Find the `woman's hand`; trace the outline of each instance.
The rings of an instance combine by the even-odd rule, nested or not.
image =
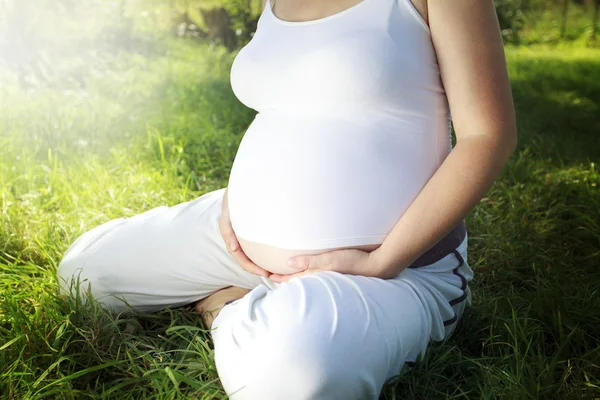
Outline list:
[[[271,273],[260,267],[250,260],[248,256],[244,252],[241,247],[231,224],[228,206],[227,195],[227,190],[226,188],[223,198],[221,215],[219,219],[219,228],[220,232],[229,252],[244,270],[253,274],[266,277],[270,277]]]
[[[286,282],[293,278],[302,276],[321,271],[334,271],[345,274],[377,277],[385,279],[394,277],[389,275],[390,271],[377,261],[377,250],[370,252],[354,249],[342,249],[327,252],[316,255],[298,256],[289,259],[288,264],[291,268],[297,269],[300,272],[288,275],[272,274],[270,279],[278,283]]]

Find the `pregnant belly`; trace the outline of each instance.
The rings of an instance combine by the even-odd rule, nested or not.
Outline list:
[[[337,247],[315,250],[297,250],[275,247],[260,243],[249,241],[239,237],[238,238],[241,247],[247,256],[257,265],[273,273],[284,274],[291,274],[299,271],[287,266],[287,260],[292,257],[300,255],[314,255],[342,248],[353,248],[369,252],[373,251],[380,246],[380,244]]]
[[[291,272],[286,265],[287,258],[301,254],[315,254],[340,248],[358,248],[370,251],[379,246],[446,156],[439,150],[447,147],[447,138],[426,120],[409,119],[402,121],[375,115],[366,118],[314,116],[292,116],[270,111],[258,114],[246,132],[241,142],[233,164],[228,185],[228,198],[231,223],[243,249],[256,264],[273,272],[282,273]]]

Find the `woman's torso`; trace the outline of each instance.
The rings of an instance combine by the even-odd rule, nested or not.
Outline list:
[[[288,22],[276,17],[268,0],[260,19],[254,37],[237,55],[231,69],[231,86],[240,101],[258,112],[241,141],[231,172],[228,187],[228,201],[232,225],[244,250],[254,262],[274,272],[289,272],[284,262],[289,256],[347,247],[373,249],[381,243],[451,150],[449,127],[449,110],[428,28],[409,0],[364,0],[355,6],[325,18],[303,22]]]

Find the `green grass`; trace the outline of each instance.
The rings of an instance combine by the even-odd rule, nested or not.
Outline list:
[[[233,56],[220,49],[174,41],[152,51],[139,53],[125,51],[73,56],[44,81],[21,86],[14,72],[0,68],[0,393],[2,399],[82,398],[131,399],[217,398],[225,397],[218,382],[208,334],[199,329],[200,319],[186,308],[151,314],[111,316],[95,305],[59,298],[54,273],[64,251],[83,232],[114,217],[134,215],[155,206],[176,204],[225,185],[240,137],[255,114],[236,101],[229,86],[228,71]],[[432,346],[425,360],[414,371],[387,387],[382,398],[438,399],[443,398],[502,399],[584,399],[600,397],[600,178],[597,164],[600,160],[600,53],[599,49],[507,48],[519,124],[520,145],[500,177],[468,219],[470,253],[469,260],[477,275],[473,284],[474,303],[453,338],[445,344]],[[95,69],[81,67],[88,56],[98,63]]]

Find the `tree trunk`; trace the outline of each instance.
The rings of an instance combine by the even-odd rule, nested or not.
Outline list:
[[[563,8],[561,30],[560,37],[564,37],[566,32],[568,15],[569,4],[569,0],[563,0]]]
[[[594,3],[593,21],[592,24],[592,40],[595,40],[597,35],[598,27],[599,12],[600,6],[600,0],[595,0]]]
[[[199,9],[208,30],[208,39],[222,44],[230,50],[233,50],[237,44],[237,38],[235,33],[231,27],[231,18],[227,11],[222,7],[216,7],[209,10]]]

